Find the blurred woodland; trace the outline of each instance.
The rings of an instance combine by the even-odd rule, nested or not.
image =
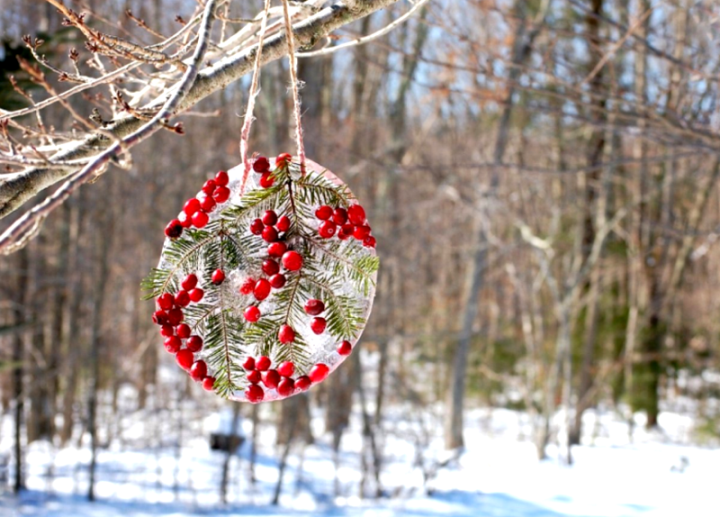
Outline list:
[[[353,406],[361,410],[366,458],[360,495],[380,495],[389,487],[380,486],[388,407],[409,407],[417,418],[436,413],[444,423],[446,448],[461,451],[464,407],[508,407],[528,413],[539,458],[552,442],[562,446],[568,463],[581,436],[582,414],[601,409],[621,413],[632,435],[635,412],[652,428],[667,408],[691,415],[698,441],[720,438],[720,299],[712,294],[720,287],[720,117],[720,5],[708,0],[430,0],[404,23],[371,42],[330,53],[321,51],[382,29],[413,6],[399,1],[336,30],[332,37],[302,46],[299,67],[307,155],[343,177],[367,209],[381,261],[375,306],[358,353],[324,383],[306,394],[260,408],[217,400],[177,370],[150,318],[154,304],[141,301],[140,280],[158,261],[165,225],[204,178],[240,163],[238,144],[251,74],[244,74],[172,120],[183,125],[164,128],[133,149],[131,167],[111,166],[50,213],[32,241],[0,259],[0,408],[16,433],[11,463],[29,442],[48,439],[58,449],[72,442],[101,450],[117,437],[119,417],[130,409],[147,419],[182,418],[173,408],[190,407],[201,416],[229,406],[256,426],[278,426],[278,456],[314,439],[307,412],[320,407],[337,451]],[[8,157],[36,145],[64,142],[92,131],[79,118],[101,131],[120,115],[115,98],[139,102],[152,77],[150,64],[24,116],[7,117],[15,111],[73,87],[74,72],[93,77],[131,63],[133,58],[92,53],[81,30],[64,24],[55,6],[38,0],[0,0],[0,121],[12,121],[0,127],[0,182],[30,166]],[[204,4],[188,0],[64,0],[90,27],[146,47],[178,31]],[[277,57],[263,66],[250,150],[270,155],[294,151],[286,59]],[[210,52],[262,10],[263,2],[220,2]],[[1,195],[2,232],[26,210],[53,193],[53,186],[11,209]],[[32,72],[34,38],[44,40],[35,52],[46,60],[41,81]],[[134,408],[118,403],[118,392],[129,385],[137,394]],[[22,487],[22,469],[15,469],[11,485]],[[43,156],[24,153],[42,165]]]

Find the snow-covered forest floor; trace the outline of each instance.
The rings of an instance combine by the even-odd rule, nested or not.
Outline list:
[[[662,432],[645,433],[639,421],[631,444],[628,439],[627,424],[609,411],[598,418],[588,412],[583,446],[573,448],[574,466],[563,463],[563,448],[549,446],[550,459],[539,462],[528,432],[527,415],[509,410],[477,410],[467,413],[466,450],[459,460],[439,469],[435,478],[425,485],[419,461],[427,468],[445,459],[438,416],[432,409],[420,418],[404,408],[388,408],[383,440],[384,461],[382,483],[386,496],[379,499],[359,499],[362,436],[359,418],[355,418],[342,441],[338,473],[339,495],[335,497],[335,472],[330,436],[323,433],[322,413],[316,413],[313,422],[317,443],[306,447],[293,446],[278,507],[270,504],[278,477],[278,462],[283,448],[275,446],[274,426],[263,426],[258,443],[255,487],[249,483],[249,440],[245,440],[237,456],[230,461],[227,505],[220,504],[219,489],[226,453],[209,450],[209,431],[227,426],[227,413],[218,413],[206,418],[186,418],[187,427],[178,430],[176,419],[138,412],[117,423],[116,438],[100,452],[95,504],[86,502],[88,447],[56,450],[47,443],[37,442],[27,447],[27,490],[18,499],[6,490],[0,493],[0,516],[80,517],[222,515],[294,516],[299,515],[346,516],[385,516],[552,517],[571,516],[718,517],[717,483],[720,478],[720,449],[691,445],[692,419],[669,411],[661,415]],[[12,420],[3,418],[0,454],[11,450]],[[243,436],[251,436],[251,421],[241,422]]]

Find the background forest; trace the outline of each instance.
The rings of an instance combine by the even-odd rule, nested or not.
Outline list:
[[[207,393],[175,367],[150,319],[154,304],[141,300],[140,281],[157,262],[165,225],[206,177],[239,164],[238,143],[251,75],[231,83],[179,116],[184,134],[162,130],[133,149],[131,169],[115,167],[79,189],[45,220],[38,235],[23,248],[0,259],[0,477],[0,502],[26,486],[33,494],[58,492],[105,499],[102,482],[119,471],[136,478],[155,468],[131,455],[142,449],[167,458],[153,482],[184,505],[192,498],[178,488],[205,457],[216,458],[218,476],[191,501],[202,506],[203,493],[211,491],[224,503],[302,505],[302,493],[391,500],[432,493],[443,470],[461,469],[464,452],[503,421],[519,421],[512,440],[532,446],[533,461],[552,461],[566,468],[612,426],[627,444],[644,438],[716,448],[720,434],[720,279],[720,118],[720,5],[708,0],[430,0],[405,22],[371,43],[298,59],[307,155],[342,176],[366,208],[381,259],[375,306],[357,353],[325,382],[304,395],[260,407],[226,402]],[[54,6],[38,0],[0,0],[0,116],[29,106],[49,95],[17,61],[34,59],[22,35],[45,40],[38,51],[56,68],[94,73],[83,33],[65,24]],[[65,0],[97,29],[147,45],[178,30],[177,16],[187,19],[203,4],[188,0]],[[250,150],[272,155],[294,150],[286,58],[264,65]],[[13,121],[62,133],[84,130],[69,109],[87,120],[111,121],[106,84]],[[305,52],[334,46],[383,28],[413,6],[399,2],[343,27]],[[232,33],[263,9],[261,0],[227,4],[221,29]],[[322,443],[331,484],[320,488],[300,475]],[[196,443],[207,443],[211,427],[244,437],[237,455],[234,443],[219,444],[221,452],[198,452]],[[415,490],[396,466],[403,461],[420,476]],[[57,92],[73,86],[46,69]],[[17,514],[58,515],[33,504]],[[144,490],[127,496],[135,502],[153,500]],[[4,129],[3,152],[18,141]],[[525,515],[521,509],[500,510],[487,515]],[[67,478],[70,488],[52,485],[55,475]],[[18,215],[2,211],[4,230]],[[400,436],[411,451],[399,461]],[[0,179],[20,169],[8,162]],[[63,451],[75,451],[63,471]]]

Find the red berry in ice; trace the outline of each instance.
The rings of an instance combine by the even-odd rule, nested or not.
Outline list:
[[[248,386],[245,391],[245,395],[248,401],[254,403],[261,402],[264,397],[264,392],[262,388],[255,384],[251,384],[253,385]]]
[[[283,324],[280,328],[278,332],[278,338],[280,342],[284,344],[288,344],[292,343],[295,339],[295,332],[288,324]]]
[[[266,225],[269,226],[273,226],[277,223],[278,219],[276,212],[272,210],[267,210],[264,214],[262,218],[262,222]]]
[[[201,337],[196,335],[188,337],[186,344],[186,348],[192,352],[198,352],[202,349],[203,345],[203,341]]]
[[[265,356],[260,356],[256,361],[256,366],[257,370],[261,371],[265,371],[269,369],[271,365],[271,361],[269,357]]]
[[[283,274],[279,273],[274,275],[269,278],[269,282],[272,288],[276,289],[280,289],[284,286],[286,282],[286,278]]]
[[[216,184],[214,180],[212,179],[208,179],[204,184],[201,190],[207,194],[209,196],[211,196],[214,190],[215,190]]]
[[[215,285],[219,285],[223,283],[225,279],[225,274],[223,270],[219,269],[218,269],[213,272],[211,279],[211,283]]]
[[[326,364],[319,363],[314,366],[309,372],[309,376],[312,382],[317,383],[321,382],[326,378],[329,373],[329,368]]]
[[[268,254],[272,257],[278,258],[283,256],[287,249],[287,245],[283,242],[272,242],[268,247]]]
[[[253,357],[249,356],[245,359],[245,360],[242,365],[245,370],[254,370],[255,368],[255,361]]]
[[[295,380],[295,386],[298,390],[303,391],[308,389],[312,383],[311,379],[307,376],[302,376]]]
[[[192,223],[191,216],[188,216],[184,211],[179,214],[177,218],[183,228],[188,228],[192,226]]]
[[[255,384],[259,383],[261,380],[261,372],[257,370],[252,370],[247,373],[247,380],[252,383]]]
[[[321,237],[326,239],[330,238],[334,236],[337,228],[337,226],[334,222],[330,221],[325,221],[319,226],[318,232]]]
[[[187,291],[181,290],[176,293],[175,298],[175,304],[179,306],[180,307],[186,307],[190,302],[191,301],[189,295]]]
[[[276,224],[276,229],[280,232],[286,232],[290,227],[291,222],[289,218],[287,216],[283,215],[278,220]]]
[[[266,226],[262,232],[262,237],[266,242],[271,243],[277,241],[278,237],[277,231],[274,227],[270,226]]]
[[[174,308],[168,311],[167,310],[168,323],[173,326],[176,326],[182,322],[184,317],[181,309],[177,308]]]
[[[187,349],[183,349],[178,351],[176,355],[176,360],[177,364],[186,370],[190,368],[194,360],[193,352]]]
[[[337,349],[338,354],[345,356],[350,354],[352,350],[352,346],[350,342],[346,340],[341,342]]]
[[[201,210],[197,212],[192,216],[192,221],[193,225],[197,228],[202,228],[206,226],[209,220],[207,213]]]
[[[161,325],[169,324],[169,320],[168,315],[165,311],[161,310],[158,310],[153,313],[152,318],[153,323],[157,324],[163,326]]]
[[[289,361],[285,361],[278,366],[277,370],[280,375],[284,377],[291,377],[294,373],[295,367],[293,363]]]
[[[277,387],[280,380],[280,376],[276,370],[269,370],[262,373],[261,376],[263,384],[269,389],[273,389]]]
[[[171,353],[176,353],[181,349],[182,343],[179,337],[175,336],[171,336],[164,340],[164,346],[167,351]]]
[[[282,256],[282,260],[283,266],[287,269],[291,271],[296,271],[302,268],[303,261],[302,257],[298,252],[294,251],[286,251]]]
[[[261,235],[263,231],[264,227],[264,225],[261,219],[257,218],[258,219],[254,219],[250,226],[250,230],[252,234],[257,235]]]
[[[215,378],[216,377],[208,376],[203,379],[202,384],[203,388],[208,391],[213,391],[214,388]]]
[[[375,248],[376,246],[376,238],[370,235],[366,237],[363,241],[363,245],[366,247]]]
[[[204,197],[201,201],[201,209],[207,213],[211,212],[215,209],[216,205],[216,203],[214,199],[209,195]]]
[[[325,319],[321,317],[316,317],[311,320],[310,326],[312,330],[315,334],[322,334],[325,330],[327,323]]]
[[[214,180],[217,187],[218,186],[227,186],[229,182],[229,177],[227,172],[225,171],[219,171],[216,175]]]
[[[272,186],[274,182],[274,178],[270,172],[267,172],[262,175],[259,182],[261,187],[266,189],[272,187]]]
[[[258,173],[264,173],[270,170],[270,165],[269,161],[266,157],[262,156],[258,156],[255,160],[253,164],[253,170]]]
[[[199,360],[192,364],[190,371],[190,375],[193,380],[198,381],[202,381],[206,377],[207,373],[207,365],[203,360]]]
[[[187,339],[191,334],[191,329],[189,325],[185,324],[182,324],[177,327],[177,336],[181,338],[182,339]]]
[[[343,208],[336,208],[333,212],[332,220],[338,225],[342,225],[346,223],[348,217],[347,210]]]
[[[279,272],[279,264],[275,260],[271,259],[267,259],[263,261],[262,270],[266,275],[271,276]]]
[[[213,193],[212,198],[218,204],[226,202],[230,196],[230,189],[224,186],[218,186]]]
[[[294,381],[289,378],[283,378],[279,383],[277,389],[278,394],[284,397],[288,396],[294,391],[295,385]]]
[[[266,299],[269,295],[271,290],[271,284],[265,279],[261,279],[256,282],[253,292],[255,297],[258,301],[262,301]]]
[[[316,316],[322,313],[325,309],[324,303],[320,300],[316,299],[309,299],[305,304],[304,308],[307,314],[311,315]]]
[[[275,158],[276,166],[284,166],[292,161],[292,156],[288,153],[282,153]]]
[[[246,295],[253,293],[256,283],[256,281],[252,278],[247,278],[242,284],[239,290],[241,294]]]
[[[174,297],[169,293],[165,293],[156,299],[157,303],[160,308],[164,310],[170,310],[174,306],[175,302]]]
[[[174,328],[167,324],[161,327],[161,329],[160,333],[162,336],[167,338],[175,335]]]
[[[353,204],[348,209],[348,218],[351,223],[356,226],[364,224],[366,219],[366,215],[364,210],[362,206],[358,204]]]
[[[188,199],[184,205],[183,210],[187,216],[191,216],[195,214],[201,207],[200,201],[196,198]]]
[[[244,316],[245,320],[251,323],[255,323],[259,320],[261,316],[261,312],[257,306],[248,306],[244,311]]]
[[[333,214],[333,210],[330,206],[324,205],[323,205],[316,209],[315,214],[316,217],[321,220],[328,220]]]
[[[204,291],[203,290],[199,288],[194,288],[196,289],[192,289],[189,293],[189,296],[192,302],[199,303],[197,302],[201,301],[204,295]]]
[[[181,285],[182,289],[186,291],[190,291],[191,290],[197,286],[198,280],[197,276],[194,274],[190,274],[182,281]]]
[[[359,225],[361,226],[356,226],[354,231],[353,234],[354,237],[359,240],[363,240],[370,235],[371,229],[369,226],[365,225]]]
[[[182,234],[183,228],[179,220],[177,219],[172,219],[168,224],[165,229],[165,234],[167,237],[172,239],[177,238]]]

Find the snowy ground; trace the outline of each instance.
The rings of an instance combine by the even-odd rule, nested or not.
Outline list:
[[[248,485],[248,442],[231,465],[231,500],[227,506],[219,505],[218,490],[224,454],[208,450],[207,430],[216,424],[211,419],[197,422],[202,431],[182,440],[183,448],[173,447],[172,429],[149,429],[139,417],[110,448],[100,452],[96,504],[86,502],[88,451],[75,449],[55,451],[47,444],[33,443],[28,452],[28,491],[18,499],[0,490],[0,516],[87,517],[220,515],[296,516],[307,515],[335,517],[377,516],[558,517],[568,516],[627,517],[719,517],[720,513],[717,491],[720,479],[720,450],[686,445],[691,424],[690,420],[667,412],[660,417],[665,435],[650,435],[638,430],[632,445],[628,443],[626,425],[608,414],[598,423],[589,415],[587,445],[573,448],[575,464],[569,468],[555,458],[538,463],[533,445],[523,438],[527,432],[523,414],[503,410],[475,411],[467,415],[466,450],[459,463],[441,470],[432,484],[433,495],[424,494],[421,472],[414,464],[420,425],[401,411],[387,424],[383,486],[397,497],[362,501],[357,496],[361,440],[356,424],[343,441],[339,475],[341,496],[334,497],[334,469],[327,435],[321,435],[322,421],[317,415],[318,443],[306,449],[303,460],[295,449],[287,474],[279,507],[269,505],[277,478],[277,452],[269,425],[264,432],[259,450],[256,488]],[[423,448],[428,459],[443,457],[437,422],[430,419],[425,426],[434,435],[429,446]],[[10,450],[9,422],[5,419],[0,440],[0,455]],[[149,433],[159,437],[153,446],[138,447],[139,437]],[[249,436],[249,422],[244,422],[244,433]],[[559,452],[551,447],[551,459]],[[676,471],[685,462],[684,472]],[[52,480],[47,474],[52,466]]]

